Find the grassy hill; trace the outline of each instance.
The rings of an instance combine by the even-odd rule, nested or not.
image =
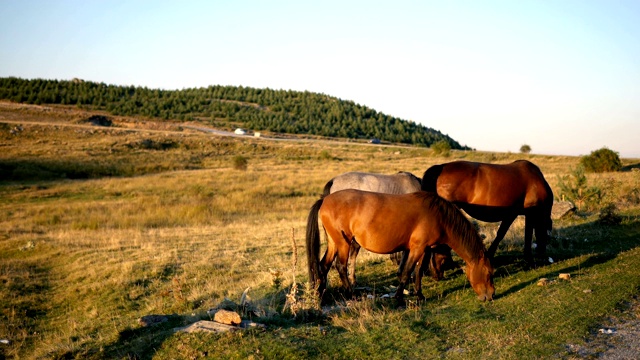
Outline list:
[[[495,261],[496,298],[493,302],[479,303],[461,269],[448,270],[443,281],[424,280],[425,303],[418,305],[408,296],[409,306],[400,309],[378,296],[397,284],[396,267],[384,256],[361,251],[357,271],[360,284],[375,290],[373,298],[341,299],[336,271],[330,271],[331,308],[322,315],[305,310],[306,259],[303,255],[306,215],[328,179],[347,170],[392,173],[402,170],[420,175],[431,165],[461,159],[499,163],[525,158],[539,165],[555,194],[561,199],[560,178],[571,186],[572,169],[580,162],[578,157],[452,151],[447,158],[423,147],[392,145],[382,146],[323,140],[278,141],[266,138],[219,136],[183,128],[180,122],[153,121],[146,117],[110,116],[112,126],[102,126],[86,120],[106,113],[69,106],[42,106],[0,102],[0,338],[10,342],[0,345],[0,358],[165,359],[202,358],[322,358],[498,358],[505,359],[582,357],[574,350],[593,336],[604,319],[618,315],[640,290],[637,266],[640,262],[640,185],[636,171],[587,174],[587,186],[600,188],[602,197],[573,216],[554,222],[554,232],[548,250],[554,264],[529,268],[522,259],[524,222],[518,218],[499,247]],[[237,303],[246,289],[252,305],[240,313],[267,328],[224,334],[175,333],[173,329],[210,316],[206,312],[227,299]],[[296,316],[283,306],[295,283],[298,290],[294,295],[302,307]],[[150,314],[166,315],[169,321],[145,328],[137,320]],[[480,231],[492,240],[498,225],[480,222]],[[605,209],[621,216],[617,225],[601,221]],[[246,159],[246,169],[236,168],[236,158]],[[560,273],[571,273],[570,281],[557,279]],[[637,160],[623,159],[624,166],[637,165]],[[539,278],[549,278],[547,286],[537,286]]]
[[[30,80],[11,77],[0,79],[0,99],[32,104],[52,104],[75,105],[86,109],[105,110],[114,115],[133,115],[159,119],[195,120],[224,129],[242,127],[257,131],[362,139],[377,139],[387,142],[410,144],[428,147],[437,142],[446,141],[452,149],[469,149],[448,136],[428,127],[381,113],[353,102],[318,93],[226,86],[215,86],[178,90],[163,90],[129,86],[117,86],[79,80],[65,81],[36,79]]]

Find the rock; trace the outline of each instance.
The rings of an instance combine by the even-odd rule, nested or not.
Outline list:
[[[266,329],[265,325],[248,320],[244,320],[237,326],[232,325],[224,324],[214,321],[201,320],[186,326],[172,329],[175,332],[187,332],[185,333],[201,332],[220,333],[232,331],[251,329],[259,328],[260,329]]]
[[[233,311],[223,310],[219,310],[215,313],[214,317],[214,321],[217,322],[224,324],[231,325],[239,325],[242,321],[240,315]]]
[[[552,209],[551,217],[554,221],[555,220],[559,219],[567,215],[567,214],[575,212],[576,209],[574,204],[569,201],[560,201],[558,202],[554,202]]]
[[[564,280],[570,280],[571,278],[571,274],[569,273],[560,273],[559,275],[559,279]]]
[[[235,331],[240,329],[239,327],[220,323],[213,321],[202,320],[186,326],[178,328],[173,328],[174,332],[184,332],[188,333],[199,332],[204,332],[221,333],[231,331]]]
[[[546,278],[540,278],[538,281],[537,285],[540,286],[544,286],[549,284],[549,280]]]
[[[155,325],[168,321],[168,317],[164,315],[148,315],[140,318],[138,321],[141,326],[146,327]]]

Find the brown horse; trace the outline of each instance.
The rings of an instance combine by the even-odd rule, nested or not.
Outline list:
[[[393,194],[404,194],[420,191],[421,187],[421,179],[409,172],[400,171],[399,173],[389,175],[385,174],[358,172],[349,172],[341,174],[328,181],[325,185],[322,196],[324,197],[335,192],[346,189],[352,189],[382,193]],[[443,278],[445,269],[453,269],[455,264],[452,259],[450,248],[445,245],[436,245],[433,249],[427,248],[427,257],[430,261],[424,262],[423,271],[429,270],[432,278],[437,281]],[[355,274],[356,264],[356,259],[361,247],[355,242],[351,243],[348,265],[348,276],[352,287],[356,285],[356,278]],[[406,252],[404,259],[401,252],[390,254],[391,259],[396,265],[400,265],[398,272],[400,274],[403,267],[403,260],[406,260]]]
[[[422,182],[422,190],[434,192],[457,205],[473,218],[487,222],[501,222],[496,236],[487,252],[490,257],[494,256],[498,246],[509,228],[518,215],[525,215],[525,241],[524,254],[527,261],[532,262],[531,245],[533,231],[535,230],[538,254],[544,255],[552,227],[551,212],[553,204],[553,193],[539,168],[531,162],[524,160],[519,160],[512,163],[503,165],[461,161],[457,161],[433,166],[425,171]]]
[[[336,192],[318,200],[312,207],[308,216],[306,241],[310,283],[317,285],[321,298],[326,288],[327,274],[335,258],[339,258],[336,265],[343,286],[351,294],[351,285],[347,276],[350,243],[355,242],[373,253],[388,254],[400,251],[408,251],[407,258],[400,279],[400,283],[395,295],[399,302],[403,302],[403,291],[417,263],[422,263],[426,248],[438,244],[445,244],[452,248],[467,264],[466,274],[474,290],[482,301],[492,299],[495,291],[492,278],[493,270],[481,239],[473,226],[454,205],[433,193],[419,192],[401,195],[376,193],[351,189]],[[327,238],[327,249],[321,260],[319,259],[320,237],[318,218],[322,222]],[[415,271],[415,289],[419,299],[424,299],[421,289],[422,271]]]

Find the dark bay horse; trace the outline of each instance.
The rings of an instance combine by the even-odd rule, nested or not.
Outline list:
[[[466,275],[480,300],[491,300],[495,292],[492,278],[494,269],[485,253],[484,244],[474,227],[455,206],[434,193],[420,192],[400,195],[378,193],[349,189],[334,193],[320,199],[311,208],[307,222],[306,246],[310,283],[317,285],[321,298],[327,285],[327,274],[334,260],[338,259],[336,266],[343,286],[351,294],[351,285],[347,276],[350,244],[355,242],[371,252],[383,254],[388,254],[400,251],[408,251],[406,263],[400,275],[400,283],[395,295],[399,302],[403,302],[403,292],[416,265],[422,263],[425,251],[428,247],[438,244],[445,244],[452,248],[467,264]],[[319,257],[320,247],[320,234],[318,219],[321,221],[327,238],[327,249],[321,261]],[[421,289],[421,271],[415,271],[415,289],[419,299],[424,299]]]
[[[501,222],[495,238],[488,250],[489,257],[493,257],[500,242],[518,215],[525,215],[525,241],[524,254],[527,261],[532,262],[531,245],[533,231],[535,230],[538,254],[544,255],[552,227],[551,212],[553,204],[553,193],[539,168],[531,162],[524,160],[519,160],[512,163],[503,165],[461,161],[457,161],[433,166],[425,171],[422,182],[422,190],[434,192],[457,205],[473,218],[487,222]]]
[[[346,189],[354,189],[381,193],[394,194],[405,194],[421,191],[421,179],[409,172],[402,171],[395,174],[388,175],[384,174],[360,172],[350,172],[344,173],[333,178],[326,183],[323,192],[323,197],[335,192]],[[439,280],[443,278],[445,270],[453,267],[450,248],[443,245],[438,245],[433,249],[428,249],[429,254],[427,257],[430,261],[424,263],[423,270],[429,269],[431,275],[434,280]],[[355,286],[356,282],[355,272],[356,264],[356,258],[361,247],[356,242],[352,242],[350,249],[348,267],[348,275],[351,286]],[[400,266],[399,272],[401,272],[403,264],[401,253],[395,253],[390,255],[392,260]]]

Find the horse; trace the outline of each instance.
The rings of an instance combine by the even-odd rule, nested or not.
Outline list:
[[[423,191],[434,192],[458,206],[475,219],[487,222],[501,222],[495,238],[487,252],[492,259],[495,255],[498,245],[517,216],[525,215],[525,241],[524,252],[526,261],[530,263],[534,260],[531,253],[531,244],[533,232],[535,230],[538,254],[544,256],[552,228],[551,212],[553,205],[553,194],[539,167],[526,160],[518,160],[508,164],[501,165],[464,161],[458,161],[432,166],[425,171],[421,187]]]
[[[351,287],[346,270],[348,263],[350,245],[355,242],[371,252],[383,254],[388,254],[400,251],[407,251],[406,263],[399,277],[400,282],[394,297],[403,304],[403,292],[416,265],[423,263],[426,248],[439,244],[447,244],[467,263],[466,274],[480,301],[492,300],[495,290],[493,283],[493,268],[485,252],[485,247],[478,233],[466,217],[452,204],[434,193],[420,192],[405,194],[384,194],[351,189],[347,189],[333,193],[316,201],[310,210],[307,221],[306,240],[309,280],[317,289],[321,300],[327,287],[327,274],[337,256],[336,267],[339,273],[342,285],[351,294]],[[319,259],[320,245],[320,233],[318,219],[322,223],[327,241],[327,247],[323,257]],[[421,288],[422,271],[416,271],[414,287],[419,300],[425,300]]]
[[[335,192],[346,189],[354,189],[381,193],[396,194],[403,194],[417,192],[421,190],[421,179],[409,172],[400,171],[399,173],[388,175],[384,174],[360,172],[350,172],[344,173],[333,178],[326,183],[323,190],[323,197]],[[445,270],[454,267],[450,248],[444,245],[438,245],[430,252],[429,261],[424,263],[423,270],[429,269],[432,278],[437,281],[443,278]],[[349,263],[348,273],[351,286],[355,286],[356,282],[355,272],[356,264],[356,258],[359,252],[360,247],[356,242],[352,242],[349,254]],[[396,265],[400,265],[398,272],[402,272],[402,266],[403,262],[400,253],[395,253],[390,255],[392,260]]]

